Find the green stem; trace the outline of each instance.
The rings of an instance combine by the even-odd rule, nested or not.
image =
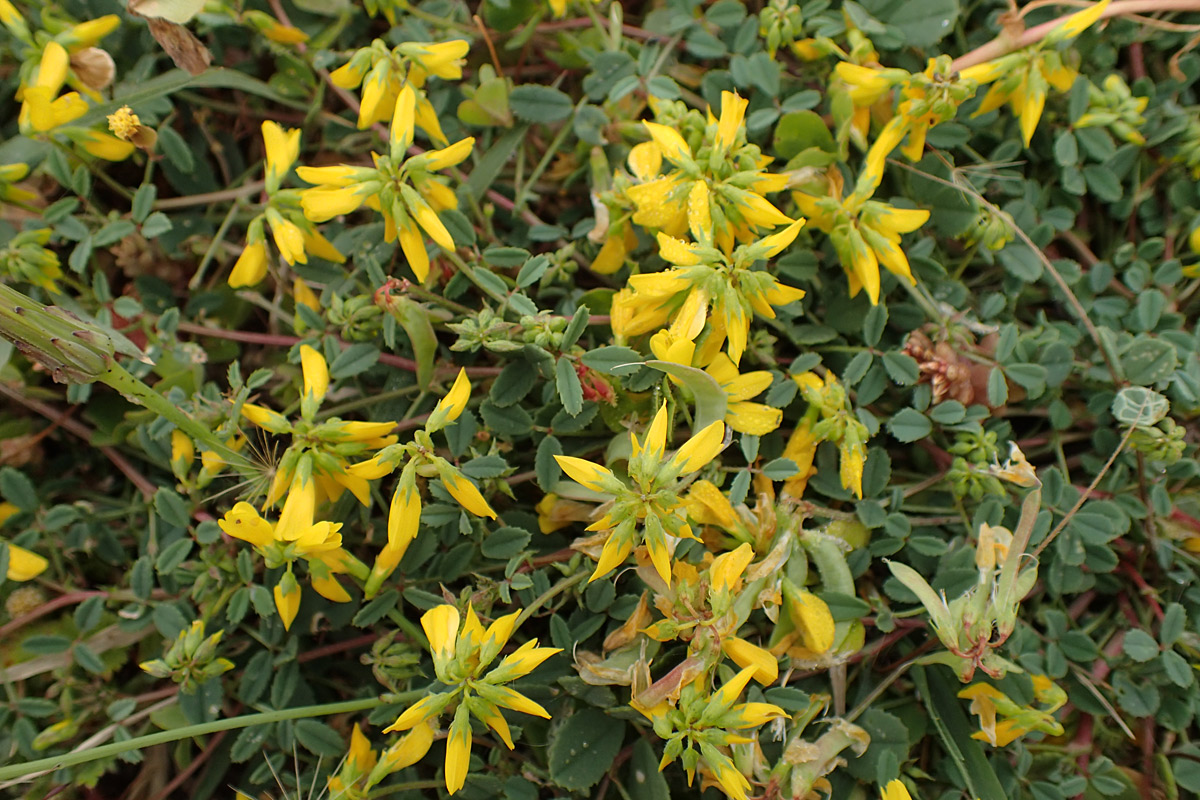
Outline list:
[[[213,260],[219,247],[224,241],[230,227],[235,219],[240,207],[240,202],[234,201],[215,234],[188,286],[189,290],[196,290],[201,286],[208,267]]]
[[[215,435],[215,433],[199,423],[145,383],[131,374],[114,359],[107,370],[99,375],[97,379],[117,390],[128,399],[173,422],[181,431],[219,455],[226,463],[246,476],[257,476],[258,470],[254,464]]]
[[[447,251],[446,255],[465,276],[479,289],[495,301],[501,304],[502,309],[508,305],[508,297],[504,295],[494,292],[492,288],[482,282],[475,273],[475,269],[456,253]]]
[[[569,118],[563,122],[551,143],[525,182],[521,184],[520,190],[514,199],[514,214],[518,215],[523,211],[531,189],[547,168],[568,134],[573,130],[573,120],[585,101],[581,100],[573,109]]]
[[[534,612],[547,602],[559,594],[574,586],[587,578],[587,571],[582,572],[560,581],[534,600],[523,609],[514,626],[515,629],[532,616]]]
[[[373,709],[382,705],[405,703],[419,698],[424,692],[415,691],[388,697],[386,701],[378,697],[278,710],[218,720],[150,734],[81,751],[71,752],[19,764],[0,767],[0,781],[20,778],[47,770],[55,770],[144,749],[150,747],[214,733],[289,720],[363,711]]]

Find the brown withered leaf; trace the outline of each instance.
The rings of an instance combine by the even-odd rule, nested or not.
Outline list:
[[[212,53],[185,26],[159,18],[146,18],[151,33],[177,66],[194,75],[204,72],[212,61]]]

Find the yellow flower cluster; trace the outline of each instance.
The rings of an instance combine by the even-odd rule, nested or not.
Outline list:
[[[813,464],[817,447],[823,440],[837,443],[840,456],[840,478],[843,488],[853,491],[858,498],[862,498],[862,479],[866,458],[865,444],[869,435],[865,426],[854,414],[845,390],[831,372],[826,372],[823,379],[812,372],[806,372],[793,377],[809,405],[805,415],[796,425],[782,455],[797,464],[797,474],[784,483],[783,494],[797,499],[802,496],[808,480],[815,471]]]
[[[724,422],[713,422],[686,442],[668,459],[665,454],[669,417],[665,402],[659,409],[642,441],[630,432],[631,454],[628,467],[629,483],[616,476],[610,469],[577,457],[556,455],[555,459],[566,474],[585,487],[611,498],[609,510],[589,527],[604,543],[597,565],[590,580],[595,580],[607,574],[623,563],[636,544],[642,544],[661,580],[669,585],[671,578],[671,551],[678,538],[696,538],[686,521],[685,506],[675,487],[678,479],[696,471],[714,458],[723,446]]]
[[[65,138],[92,156],[111,161],[127,159],[135,149],[133,145],[102,131],[71,124],[88,112],[89,106],[84,96],[100,100],[99,91],[111,83],[113,76],[112,57],[95,45],[119,26],[120,18],[111,14],[74,25],[53,36],[31,32],[24,18],[8,0],[0,0],[0,21],[18,42],[24,45],[16,99],[22,102],[17,121],[21,134],[28,136],[39,134]],[[64,86],[73,87],[73,91],[61,93]]]
[[[417,477],[438,477],[446,490],[465,510],[478,517],[496,518],[496,514],[478,489],[458,468],[437,454],[431,435],[456,421],[465,409],[472,390],[464,369],[460,371],[454,385],[430,415],[423,429],[416,431],[412,442],[385,447],[370,459],[351,466],[347,471],[356,480],[374,480],[388,475],[403,463],[403,468],[392,497],[388,517],[387,542],[377,558],[366,588],[366,596],[371,597],[399,563],[419,531],[422,503]]]
[[[495,668],[488,669],[504,647],[516,628],[519,612],[498,618],[485,629],[471,605],[463,616],[454,605],[444,604],[427,611],[421,618],[421,624],[428,638],[437,680],[448,690],[429,694],[403,712],[384,732],[405,731],[429,727],[431,721],[455,705],[447,740],[444,777],[447,791],[452,795],[463,787],[468,772],[472,739],[471,716],[495,732],[510,750],[514,747],[510,729],[501,709],[508,709],[548,719],[550,715],[541,705],[505,685],[528,674],[561,649],[538,647],[537,639],[531,639],[503,658]]]
[[[660,256],[672,266],[664,272],[634,275],[612,301],[612,329],[619,339],[652,332],[670,323],[673,337],[696,342],[712,318],[700,350],[704,357],[698,366],[706,366],[727,341],[730,361],[736,366],[745,350],[753,314],[775,318],[775,308],[803,298],[803,291],[781,284],[771,273],[753,268],[756,262],[776,257],[793,242],[804,222],[788,218],[764,197],[787,186],[787,177],[762,170],[771,160],[745,141],[744,118],[747,101],[730,92],[723,92],[720,118],[711,117],[702,127],[672,107],[661,108],[660,119],[679,117],[681,124],[692,129],[696,148],[673,126],[659,122],[643,122],[652,140],[634,146],[628,159],[636,181],[617,192],[618,220],[610,225],[595,269],[611,272],[624,263],[628,242],[627,220],[656,233]],[[787,226],[782,232],[761,236],[782,224]],[[672,168],[660,175],[665,160]],[[693,242],[679,238],[690,232]]]
[[[364,128],[384,120],[390,120],[389,152],[385,155],[373,154],[374,167],[346,165],[298,168],[299,177],[317,187],[302,192],[301,203],[305,217],[316,223],[353,212],[364,205],[383,214],[385,241],[398,241],[411,270],[420,282],[425,280],[431,266],[422,231],[443,249],[454,252],[456,244],[437,213],[457,206],[457,197],[439,171],[456,166],[470,156],[475,140],[468,137],[450,145],[422,88],[430,74],[450,81],[462,78],[461,62],[469,43],[459,40],[437,44],[405,43],[390,51],[379,40],[358,52],[331,76],[335,83],[344,88],[363,87],[358,125]],[[442,148],[408,156],[418,127]]]
[[[269,227],[275,245],[284,261],[290,265],[307,263],[309,254],[339,264],[345,262],[345,256],[317,230],[300,208],[301,192],[280,187],[300,154],[300,129],[286,129],[269,119],[261,124],[265,150],[265,182],[269,200],[263,212],[252,219],[248,227],[247,243],[228,276],[229,285],[236,288],[257,285],[267,276],[269,256],[264,226]]]

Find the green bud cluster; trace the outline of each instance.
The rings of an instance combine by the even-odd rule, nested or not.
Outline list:
[[[204,622],[197,620],[187,629],[180,633],[162,658],[140,663],[141,669],[157,678],[170,678],[180,685],[184,693],[192,693],[202,684],[234,668],[234,664],[230,660],[217,657],[217,649],[223,635],[223,629],[206,637]]]

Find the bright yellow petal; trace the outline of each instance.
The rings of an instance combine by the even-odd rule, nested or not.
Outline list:
[[[48,560],[35,553],[13,544],[8,544],[8,564],[6,576],[8,580],[21,582],[31,580],[41,574],[48,566]]]
[[[732,147],[742,126],[746,109],[749,101],[732,92],[723,91],[721,97],[721,110],[716,138],[714,143],[717,148],[727,149]]]
[[[722,650],[741,668],[754,667],[753,679],[763,685],[768,685],[774,682],[778,677],[778,662],[775,656],[766,650],[745,640],[735,637],[728,637],[722,641]]]
[[[474,515],[496,519],[496,513],[490,506],[476,487],[470,480],[454,471],[448,471],[444,473],[440,473],[444,486],[461,506]]]
[[[690,160],[692,155],[690,148],[678,131],[668,126],[648,121],[642,122],[667,159],[677,163],[683,160]]]
[[[308,345],[301,345],[300,352],[302,367],[304,391],[305,395],[312,395],[319,402],[323,400],[328,390],[330,379],[327,362],[320,352]]]
[[[685,475],[694,472],[714,459],[720,451],[723,443],[725,426],[723,422],[718,421],[712,423],[688,440],[675,454],[672,460],[674,465],[679,469],[680,473]]]
[[[429,641],[431,652],[436,658],[443,659],[453,658],[457,641],[460,618],[460,614],[455,606],[448,604],[443,604],[427,611],[421,616],[421,625]]]

